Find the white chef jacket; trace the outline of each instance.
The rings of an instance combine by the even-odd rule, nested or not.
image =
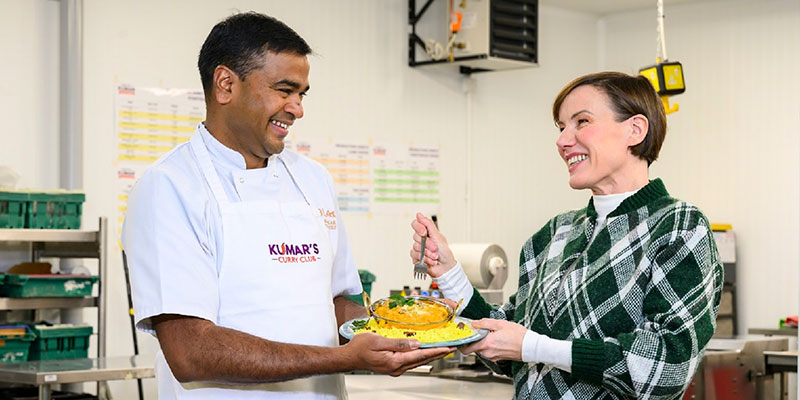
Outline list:
[[[122,236],[129,263],[136,325],[142,331],[154,333],[150,318],[162,314],[176,314],[199,317],[217,323],[220,298],[218,283],[222,257],[223,232],[219,207],[199,168],[196,157],[186,142],[177,147],[153,164],[140,179],[129,196],[127,214]],[[332,178],[319,163],[289,151],[281,153],[282,162],[272,155],[266,168],[246,170],[243,156],[218,142],[200,123],[195,134],[201,136],[229,202],[264,200],[297,201],[305,198],[292,179],[301,180],[309,202],[317,209],[330,238],[333,255],[331,278],[331,292],[333,296],[359,293],[362,289],[337,204]],[[284,162],[291,168],[294,178],[287,171]]]

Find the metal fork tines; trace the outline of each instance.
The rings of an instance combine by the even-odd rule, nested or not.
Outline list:
[[[421,247],[420,258],[418,262],[414,264],[414,279],[420,279],[424,280],[427,275],[427,270],[428,270],[427,266],[424,261],[425,255],[426,240],[426,236],[423,236],[421,242]]]

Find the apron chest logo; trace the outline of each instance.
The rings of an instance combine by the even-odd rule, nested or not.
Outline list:
[[[291,244],[283,243],[281,244],[268,244],[268,249],[272,259],[281,263],[302,263],[315,262],[321,259],[319,256],[319,246],[317,243],[297,244]]]
[[[323,218],[324,224],[327,229],[332,230],[336,230],[336,216],[335,211],[331,210],[327,210],[323,208],[318,208],[319,216]]]

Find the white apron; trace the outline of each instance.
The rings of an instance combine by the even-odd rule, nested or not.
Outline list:
[[[275,200],[230,202],[219,180],[201,135],[195,134],[189,142],[220,209],[224,241],[221,268],[219,274],[219,308],[217,325],[237,330],[277,342],[323,346],[338,346],[337,327],[331,291],[333,251],[321,218],[295,176],[280,156],[276,157],[284,165],[306,202],[279,202]],[[161,352],[155,357],[160,399],[333,399],[346,398],[342,374],[323,375],[277,383],[237,386],[198,383],[180,384],[172,375]]]

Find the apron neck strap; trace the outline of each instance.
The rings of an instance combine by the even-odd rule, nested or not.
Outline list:
[[[190,138],[190,146],[198,161],[201,170],[219,204],[228,204],[230,201],[222,186],[221,182],[212,162],[204,141],[203,136],[199,130]],[[300,181],[296,176],[284,158],[280,154],[275,157],[281,162],[308,205],[312,205],[310,198],[304,189]]]
[[[227,195],[224,190],[218,175],[212,163],[201,132],[199,130],[190,138],[190,146],[198,161],[199,166],[219,205],[227,204],[230,202]]]
[[[293,172],[289,165],[284,159],[282,155],[278,154],[276,157],[284,166],[296,187],[297,187],[303,197],[305,201],[308,205],[312,205],[310,198],[304,190],[302,185]]]

